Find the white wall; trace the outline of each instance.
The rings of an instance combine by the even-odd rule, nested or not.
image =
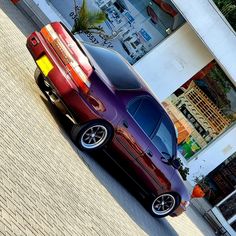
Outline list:
[[[206,1],[208,0],[171,0],[181,12],[186,19],[196,31],[199,36],[207,46],[217,60],[222,66],[225,71],[235,83],[236,81],[236,68],[235,64],[236,52],[236,35],[234,31],[228,25],[224,20],[221,13],[218,12],[217,9],[212,6],[210,2],[212,0]]]
[[[217,7],[213,7],[212,0],[172,0],[173,2],[199,36],[204,43],[209,49],[214,57],[222,67],[234,83],[236,82],[236,67],[235,63],[236,53],[236,34],[225,20],[221,13],[218,11]],[[190,174],[189,179],[193,185],[194,184],[193,180],[195,176],[206,175],[236,151],[236,127],[234,127],[219,138],[196,156],[196,158],[188,163],[188,167],[190,168]]]
[[[188,166],[190,170],[190,174],[188,179],[193,185],[195,181],[193,181],[196,176],[206,175],[214,169],[226,159],[235,152],[236,152],[236,127],[235,127],[225,133],[215,140],[212,144],[208,145],[205,149],[198,154],[197,154],[193,160],[188,163]]]
[[[134,65],[134,66],[137,71],[143,78],[162,102],[165,99],[200,70],[213,59],[212,55],[211,55],[202,42],[188,24],[185,24],[178,30],[168,38],[166,39],[147,54]]]

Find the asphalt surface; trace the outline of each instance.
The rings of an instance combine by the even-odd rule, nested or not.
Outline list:
[[[16,8],[10,1],[0,0],[0,235],[162,235],[214,235],[211,229],[198,213],[191,208],[187,213],[176,218],[154,219],[143,207],[128,188],[118,173],[113,171],[103,154],[99,154],[95,156],[89,156],[79,151],[69,138],[67,132],[69,124],[59,116],[55,110],[51,107],[35,84],[33,77],[35,65],[25,46],[26,36],[36,29],[35,25]]]

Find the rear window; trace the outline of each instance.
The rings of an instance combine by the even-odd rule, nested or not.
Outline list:
[[[141,85],[137,79],[137,76],[133,71],[131,67],[119,54],[115,52],[101,47],[97,47],[86,43],[84,43],[85,48],[87,49],[90,54],[94,59],[98,65],[103,71],[110,82],[115,88],[119,90],[132,89],[137,89],[141,88]]]

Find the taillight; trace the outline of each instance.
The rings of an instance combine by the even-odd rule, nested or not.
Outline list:
[[[60,40],[59,38],[58,38],[54,40],[51,44],[54,49],[65,65],[66,65],[73,62],[74,60],[74,59],[69,52],[65,46]]]
[[[44,37],[51,45],[60,58],[66,66],[69,63],[73,62],[74,58],[72,57],[70,53],[67,49],[65,45],[63,43],[58,36],[58,35],[50,24],[48,25],[47,25],[41,29],[41,33]]]
[[[90,86],[90,82],[88,77],[81,68],[80,66],[70,53],[69,51],[61,40],[60,38],[51,25],[49,25],[51,24],[47,25],[41,29],[41,33],[45,39],[49,42],[63,63],[67,68],[70,76],[78,88],[79,87],[86,94],[89,90]]]
[[[53,27],[49,24],[47,25],[41,29],[41,33],[48,42],[51,43],[56,39],[58,38],[58,36],[56,32],[54,31]]]
[[[88,78],[82,70],[77,63],[71,63],[67,65],[68,70],[70,71],[70,75],[76,85],[85,93],[87,93],[89,90],[91,84]]]

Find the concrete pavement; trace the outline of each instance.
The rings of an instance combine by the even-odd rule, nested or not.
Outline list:
[[[25,46],[26,36],[36,28],[13,4],[6,0],[0,0],[0,234],[5,235],[162,235],[214,235],[210,228],[200,216],[190,208],[188,213],[176,218],[170,218],[157,220],[151,217],[134,197],[96,162],[91,157],[79,152],[69,139],[48,106],[33,79],[35,65]]]

